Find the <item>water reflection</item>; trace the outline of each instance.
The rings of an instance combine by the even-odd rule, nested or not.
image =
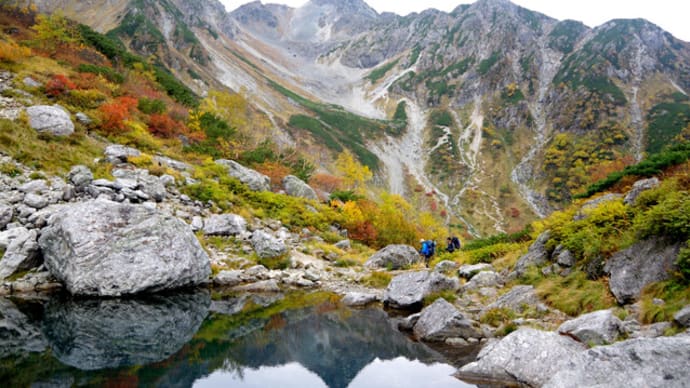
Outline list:
[[[401,357],[391,360],[385,360],[375,359],[361,371],[349,384],[348,388],[366,388],[383,387],[414,388],[424,387],[445,388],[452,388],[475,387],[464,383],[451,376],[457,369],[447,364],[436,363],[428,365]],[[194,384],[194,388],[215,388],[220,387],[253,388],[278,387],[285,388],[330,388],[316,373],[310,371],[298,363],[294,362],[276,367],[261,367],[257,369],[245,368],[238,371],[216,371],[206,377],[197,380]]]
[[[134,299],[53,299],[47,304],[43,321],[43,331],[55,356],[64,364],[84,370],[94,370],[147,364],[164,360],[181,349],[198,330],[207,315],[210,302],[210,295],[205,289],[189,293],[180,293],[169,295],[158,295]]]
[[[170,295],[151,296],[141,299],[79,300],[63,297],[54,297],[47,300],[20,300],[0,299],[0,380],[8,386],[28,386],[47,383],[60,386],[113,385],[117,386],[216,387],[222,386],[245,387],[327,387],[331,388],[392,386],[403,387],[433,386],[438,387],[468,387],[451,376],[459,365],[449,365],[444,355],[420,343],[412,341],[395,329],[386,313],[378,308],[352,310],[340,306],[333,297],[316,298],[310,297],[241,295],[212,301],[208,291],[201,290]]]

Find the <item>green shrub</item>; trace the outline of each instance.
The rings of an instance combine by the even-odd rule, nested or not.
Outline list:
[[[154,73],[158,82],[167,93],[171,97],[182,104],[188,107],[196,107],[199,103],[198,98],[191,89],[187,87],[165,68],[157,65],[158,66],[154,66]]]
[[[145,114],[161,114],[166,111],[167,107],[164,101],[159,99],[151,99],[144,97],[139,99],[137,109]]]
[[[350,201],[355,202],[363,198],[362,196],[354,193],[354,191],[348,190],[344,191],[335,191],[330,194],[329,199],[329,200],[333,201],[334,200],[338,200],[343,202],[347,202]]]
[[[488,324],[494,327],[500,326],[501,324],[508,323],[515,318],[515,313],[513,310],[505,308],[492,308],[485,312],[480,318],[480,322],[484,324]]]
[[[256,261],[262,265],[269,269],[274,270],[280,270],[287,269],[290,265],[290,255],[283,255],[281,256],[266,258],[260,258]]]
[[[652,236],[662,236],[677,241],[686,241],[690,236],[690,194],[686,191],[672,191],[666,193],[658,204],[644,212],[635,219],[634,229],[641,238]]]

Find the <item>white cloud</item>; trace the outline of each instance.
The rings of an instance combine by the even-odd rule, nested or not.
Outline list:
[[[680,39],[690,42],[690,23],[686,20],[690,7],[685,1],[675,0],[568,0],[513,0],[513,2],[529,9],[537,11],[560,20],[567,19],[579,20],[592,28],[612,19],[621,18],[644,18],[658,25]],[[364,0],[379,12],[387,11],[405,15],[411,12],[419,12],[428,8],[435,8],[448,12],[452,10],[460,4],[471,2],[460,0],[429,0],[425,1],[411,0]],[[298,7],[306,3],[306,0],[263,0],[264,3],[277,3],[286,4],[292,7]],[[245,0],[220,0],[226,7],[230,11],[249,1]]]

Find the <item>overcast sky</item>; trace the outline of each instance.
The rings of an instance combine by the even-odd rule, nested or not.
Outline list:
[[[690,3],[686,0],[511,0],[526,8],[540,12],[560,20],[567,19],[579,20],[591,27],[595,27],[609,20],[617,18],[644,18],[656,24],[684,41],[690,41]],[[404,15],[414,12],[418,12],[431,7],[446,11],[450,11],[460,4],[472,3],[474,1],[464,0],[365,0],[369,5],[380,13],[386,11]],[[306,0],[262,0],[263,3],[277,3],[286,4],[293,7],[298,7],[306,3]],[[242,4],[250,2],[246,0],[220,0],[230,12]]]

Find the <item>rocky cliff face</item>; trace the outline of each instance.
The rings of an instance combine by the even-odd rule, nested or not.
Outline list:
[[[646,153],[659,151],[690,122],[687,92],[690,88],[690,46],[645,20],[614,20],[593,29],[573,20],[559,21],[504,0],[480,0],[470,5],[460,5],[451,13],[429,10],[404,16],[379,14],[362,1],[313,0],[298,8],[252,2],[228,14],[216,0],[137,0],[122,8],[122,2],[100,0],[115,24],[111,31],[141,54],[155,54],[196,90],[223,85],[239,91],[241,87],[282,133],[289,133],[294,145],[308,147],[331,143],[290,120],[296,114],[316,115],[312,108],[277,90],[268,79],[316,102],[335,104],[357,114],[378,119],[390,119],[397,106],[404,101],[406,129],[369,134],[344,147],[368,148],[377,160],[379,182],[393,192],[413,197],[414,189],[434,193],[434,202],[475,233],[516,230],[536,216],[543,216],[570,200],[572,195],[612,168],[638,160]],[[188,67],[201,77],[197,81],[185,74]],[[71,15],[86,23],[94,24],[76,11]],[[338,138],[343,134],[326,126]]]

